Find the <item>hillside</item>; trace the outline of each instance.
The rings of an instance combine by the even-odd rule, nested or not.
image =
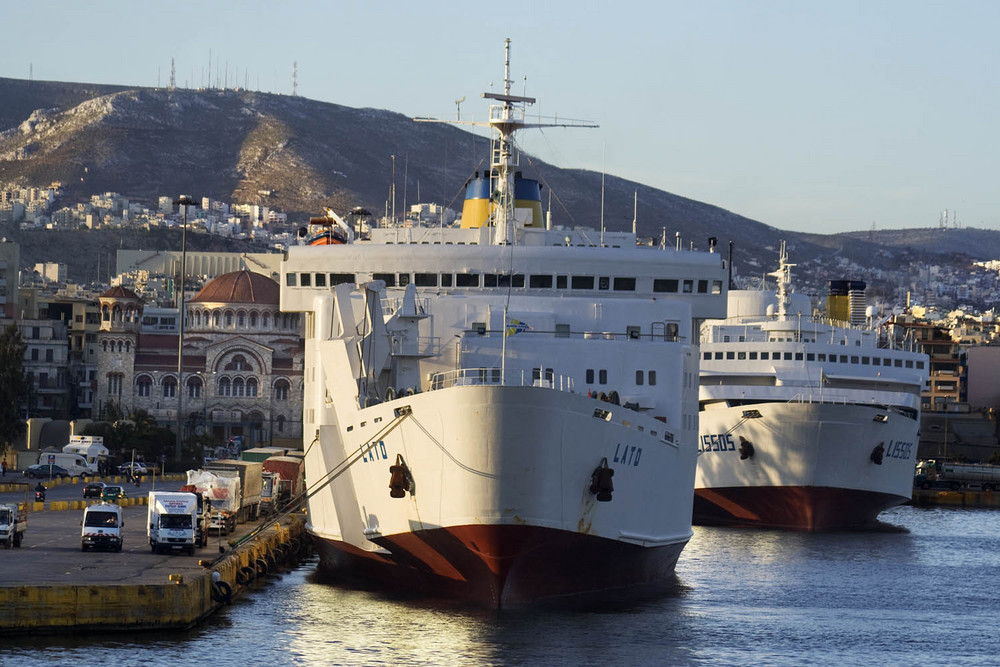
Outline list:
[[[96,193],[114,191],[151,205],[158,196],[186,194],[232,202],[266,204],[299,223],[328,205],[342,212],[359,204],[378,212],[385,210],[395,170],[397,210],[420,199],[460,208],[465,182],[474,171],[482,170],[490,149],[488,140],[448,124],[420,123],[392,111],[349,107],[295,97],[235,90],[172,90],[0,79],[0,184],[45,185],[57,180],[63,184],[65,203],[76,203]],[[723,253],[729,241],[735,242],[740,266],[751,273],[773,267],[779,242],[787,239],[793,259],[803,265],[836,256],[848,257],[865,266],[886,268],[932,262],[960,263],[1000,257],[1000,233],[983,230],[901,230],[828,235],[787,232],[705,203],[608,175],[605,192],[606,227],[612,230],[631,228],[634,193],[638,198],[638,234],[659,239],[665,232],[670,245],[678,232],[683,242],[704,249],[708,236],[716,236]],[[601,212],[601,174],[592,171],[555,168],[531,156],[522,156],[523,171],[544,183],[543,198],[551,191],[554,223],[599,228]],[[36,256],[29,242],[24,253],[25,264],[48,259]],[[17,229],[3,232],[21,243]],[[152,238],[136,244],[154,247]]]

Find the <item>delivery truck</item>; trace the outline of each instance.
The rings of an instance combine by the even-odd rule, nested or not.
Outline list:
[[[198,504],[196,494],[187,492],[163,492],[151,491],[148,495],[148,512],[147,531],[151,552],[160,553],[185,552],[189,555],[194,555],[197,537],[197,522]]]

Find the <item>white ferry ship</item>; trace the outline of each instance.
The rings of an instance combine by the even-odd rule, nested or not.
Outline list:
[[[363,235],[329,212],[341,234],[337,242],[291,247],[282,265],[281,310],[306,314],[304,433],[309,497],[308,528],[319,546],[321,571],[466,599],[495,607],[670,581],[677,558],[690,537],[697,426],[697,332],[702,319],[725,316],[725,262],[719,254],[637,243],[634,234],[552,229],[542,217],[537,182],[517,177],[518,153],[511,136],[520,128],[546,125],[523,115],[532,98],[512,95],[508,39],[503,94],[488,93],[492,133],[492,171],[469,182],[461,227],[372,227]]]
[[[702,326],[699,410],[699,453],[693,517],[695,524],[737,524],[807,530],[829,530],[869,525],[882,510],[907,501],[911,497],[920,415],[920,394],[928,376],[928,356],[895,344],[880,329],[815,318],[807,296],[790,294],[791,268],[782,243],[779,270],[771,275],[778,279],[777,293],[751,290],[729,290],[727,319],[707,322]]]

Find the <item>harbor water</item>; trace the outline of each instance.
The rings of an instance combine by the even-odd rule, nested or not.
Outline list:
[[[274,579],[191,632],[81,636],[3,637],[0,664],[14,666],[102,664],[113,665],[451,665],[828,665],[833,664],[928,665],[996,665],[1000,660],[1000,517],[995,510],[905,507],[884,512],[884,526],[870,531],[821,534],[699,527],[679,561],[675,586],[664,596],[628,605],[610,604],[573,608],[491,612],[459,607],[447,602],[402,598],[378,592],[341,589],[316,581],[313,562]]]

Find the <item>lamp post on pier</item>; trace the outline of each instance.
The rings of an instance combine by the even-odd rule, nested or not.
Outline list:
[[[183,394],[185,389],[182,372],[183,368],[183,340],[185,320],[184,305],[184,291],[186,268],[186,233],[188,213],[188,207],[196,202],[186,195],[182,195],[173,203],[182,207],[182,237],[181,241],[182,249],[178,291],[179,315],[178,358],[177,367],[178,381],[177,396],[178,400],[176,426],[176,431],[175,461],[179,462],[182,457],[183,429],[182,409],[183,403]]]

